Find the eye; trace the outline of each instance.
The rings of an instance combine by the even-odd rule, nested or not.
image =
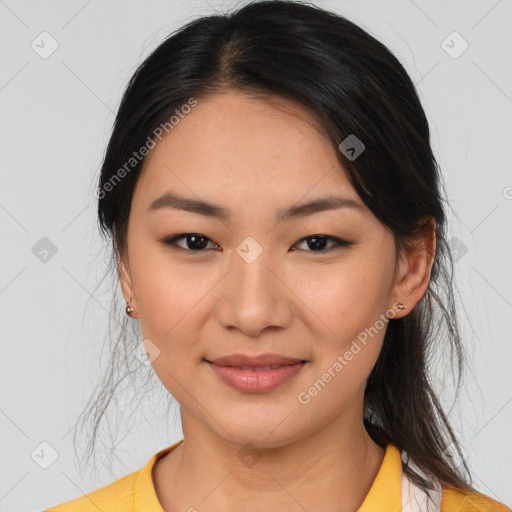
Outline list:
[[[164,245],[169,246],[174,249],[192,252],[205,252],[202,250],[207,248],[209,242],[213,244],[215,249],[220,247],[204,235],[197,233],[182,233],[163,240]],[[307,243],[307,247],[312,250],[306,250],[306,252],[328,252],[339,247],[347,247],[353,245],[353,242],[330,236],[317,234],[305,237],[298,241],[295,245],[303,243]],[[177,243],[182,239],[186,239],[185,248]],[[331,245],[326,248],[326,244],[330,241]]]
[[[183,233],[163,240],[163,243],[168,246],[171,246],[173,249],[193,251],[198,252],[202,252],[202,249],[206,248],[209,242],[213,243],[209,238],[201,234],[195,233]],[[177,244],[177,240],[178,241],[182,239],[186,239],[186,247],[183,247]],[[214,244],[216,248],[219,245]]]
[[[306,251],[309,252],[328,252],[339,247],[351,246],[353,243],[339,238],[330,236],[317,234],[318,235],[312,235],[305,237],[297,242],[298,244],[306,242],[309,248],[314,248],[314,251]],[[332,241],[332,245],[326,249],[325,248],[327,241]]]

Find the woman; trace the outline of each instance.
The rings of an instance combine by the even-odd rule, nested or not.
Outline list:
[[[437,511],[503,511],[511,509],[474,489],[456,437],[432,387],[430,357],[443,322],[460,371],[463,358],[451,285],[452,262],[446,239],[446,213],[438,167],[430,146],[428,124],[411,79],[394,56],[368,33],[339,15],[297,2],[271,1],[246,5],[232,14],[196,19],[163,42],[137,69],[123,97],[103,164],[98,191],[100,227],[113,241],[116,267],[128,315],[139,322],[146,355],[160,381],[180,405],[183,439],[155,454],[143,468],[93,492],[48,510],[56,511],[179,511],[269,510],[353,512]]]

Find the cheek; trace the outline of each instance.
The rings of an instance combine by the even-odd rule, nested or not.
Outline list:
[[[212,266],[205,263],[193,263],[193,257],[189,257],[192,261],[188,264],[179,260],[169,249],[162,246],[155,239],[141,239],[139,243],[133,242],[133,251],[130,255],[132,274],[136,294],[142,332],[145,337],[154,338],[163,343],[169,338],[174,337],[176,332],[183,332],[187,323],[193,320],[199,325],[197,316],[204,309],[203,305],[218,278]]]
[[[390,287],[389,270],[385,267],[366,263],[363,258],[348,261],[338,265],[319,267],[309,272],[310,278],[296,281],[297,285],[294,290],[308,308],[313,312],[329,338],[350,340],[363,330],[372,326],[378,318],[380,314],[384,314],[388,308],[388,302]]]
[[[194,381],[191,377],[197,370],[196,366],[200,361],[202,354],[199,334],[208,318],[209,296],[215,283],[220,278],[210,269],[199,270],[200,266],[172,265],[166,256],[153,253],[141,256],[139,260],[145,265],[133,265],[132,270],[137,293],[137,300],[139,305],[140,323],[143,339],[149,339],[156,347],[155,351],[158,355],[152,362],[153,369],[160,380],[175,399],[184,404],[190,400],[190,393],[196,394]]]
[[[308,327],[317,334],[312,337],[316,345],[316,353],[320,356],[316,366],[317,377],[326,381],[330,377],[323,372],[330,372],[331,376],[329,388],[334,394],[338,393],[342,396],[349,396],[364,384],[379,355],[388,324],[385,314],[388,308],[388,298],[391,284],[389,264],[371,262],[362,256],[338,265],[315,270],[313,279],[303,280],[296,292],[315,315],[309,315],[313,323]]]

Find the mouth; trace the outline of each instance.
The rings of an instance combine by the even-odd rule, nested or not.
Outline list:
[[[264,371],[275,370],[275,369],[287,366],[292,366],[296,365],[300,363],[305,363],[305,361],[301,361],[298,363],[294,363],[286,365],[277,365],[263,366],[257,367],[259,366],[252,367],[248,366],[244,366],[222,365],[217,365],[229,368],[236,368],[244,370],[260,371]],[[216,364],[209,361],[206,361],[211,363],[212,364]]]
[[[306,361],[306,360],[295,358],[273,353],[267,353],[256,355],[251,355],[239,353],[229,355],[216,358],[204,359],[208,362],[220,366],[227,366],[245,369],[263,369],[268,370],[290,365]]]
[[[204,360],[220,380],[231,387],[243,392],[263,392],[272,390],[291,380],[300,373],[307,363],[304,359],[293,363],[268,365],[262,366],[243,366],[220,364],[204,359]]]

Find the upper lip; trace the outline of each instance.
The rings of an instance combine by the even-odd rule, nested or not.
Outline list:
[[[217,365],[226,366],[255,367],[260,367],[276,365],[288,365],[305,361],[301,359],[287,357],[277,354],[271,353],[261,354],[262,355],[252,356],[241,354],[235,354],[213,359],[206,359],[207,361]]]

